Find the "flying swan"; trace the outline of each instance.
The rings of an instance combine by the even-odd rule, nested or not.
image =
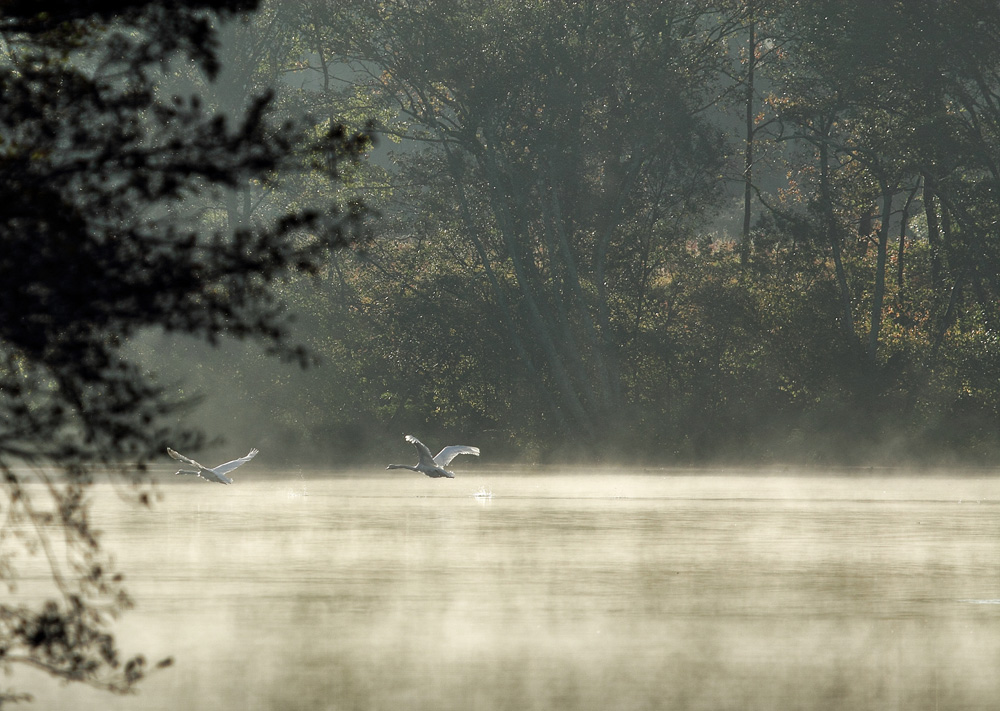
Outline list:
[[[167,452],[174,459],[196,467],[196,471],[181,469],[176,472],[177,475],[185,474],[198,476],[208,481],[224,484],[232,484],[233,480],[225,475],[249,461],[259,453],[255,447],[245,456],[219,465],[213,468],[209,468],[167,447]]]
[[[386,469],[407,469],[422,473],[433,478],[454,478],[454,473],[444,468],[459,454],[468,454],[479,456],[480,452],[479,448],[459,445],[445,446],[437,455],[432,457],[429,449],[415,437],[411,435],[406,435],[405,440],[413,444],[418,452],[418,462],[415,466],[391,464]]]

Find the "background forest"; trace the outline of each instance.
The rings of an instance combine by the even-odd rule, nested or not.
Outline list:
[[[722,460],[892,463],[993,458],[1000,448],[1000,253],[1000,11],[995,2],[809,0],[562,2],[451,0],[423,2],[270,0],[248,19],[223,26],[218,81],[177,70],[170,79],[224,110],[239,110],[264,89],[273,89],[278,114],[320,116],[316,132],[341,123],[359,129],[374,120],[378,146],[336,183],[308,164],[273,181],[250,180],[221,197],[184,205],[202,221],[233,229],[256,224],[319,196],[361,200],[374,211],[370,239],[334,254],[317,279],[298,278],[279,287],[297,318],[295,336],[317,356],[317,366],[300,373],[235,340],[209,346],[159,331],[145,331],[131,344],[147,366],[188,394],[207,396],[188,416],[211,434],[260,447],[271,462],[346,464],[365,462],[410,431],[436,443],[453,436],[480,446],[492,459],[548,462],[588,456],[655,462]]]

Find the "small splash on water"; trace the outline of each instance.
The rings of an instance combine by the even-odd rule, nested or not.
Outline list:
[[[492,490],[488,487],[484,485],[479,488],[472,496],[478,500],[488,500],[493,498],[493,494]]]
[[[309,495],[307,488],[305,479],[301,471],[299,471],[298,476],[300,486],[297,490],[291,488],[287,490],[287,494],[288,498],[293,498],[308,497]]]

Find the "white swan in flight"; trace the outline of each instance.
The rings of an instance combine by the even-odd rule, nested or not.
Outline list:
[[[406,435],[405,440],[413,444],[418,451],[418,462],[415,466],[391,464],[386,469],[407,469],[425,474],[433,478],[454,478],[454,473],[444,468],[459,454],[468,454],[479,456],[480,450],[476,447],[457,445],[445,446],[436,456],[432,456],[429,449],[415,437],[411,435]]]
[[[249,453],[243,457],[219,465],[213,468],[209,468],[167,447],[167,452],[172,458],[196,467],[197,471],[181,469],[176,472],[177,475],[185,474],[198,476],[208,481],[224,484],[232,484],[233,480],[225,475],[254,458],[259,453],[256,448],[251,449]]]

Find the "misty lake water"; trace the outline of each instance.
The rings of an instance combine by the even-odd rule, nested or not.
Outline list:
[[[708,471],[460,471],[455,480],[434,480],[408,472],[269,474],[248,465],[228,487],[164,475],[163,499],[150,510],[127,505],[99,485],[93,496],[94,517],[128,577],[137,606],[117,626],[123,652],[175,658],[175,664],[144,681],[138,694],[124,697],[44,681],[36,672],[19,670],[5,685],[31,689],[38,709],[249,710],[697,709],[706,711],[808,709],[995,709],[1000,701],[1000,482],[991,472],[955,477],[885,473],[814,474]]]

